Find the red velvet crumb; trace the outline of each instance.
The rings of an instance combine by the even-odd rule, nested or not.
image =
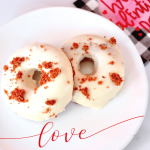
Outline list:
[[[90,100],[89,96],[91,95],[88,93],[88,88],[86,87],[78,90],[81,91],[83,95],[85,95],[87,98],[88,99]]]
[[[42,69],[42,65],[40,64],[38,64],[38,68],[41,70]]]
[[[53,62],[48,62],[48,64],[45,60],[44,62],[42,62],[43,67],[46,69],[52,68],[52,66]]]
[[[101,85],[102,85],[103,81],[98,81],[98,84]]]
[[[55,113],[54,112],[51,116],[50,114],[50,117],[54,117],[55,115]]]
[[[5,72],[8,70],[8,66],[6,65],[5,64],[3,68]]]
[[[34,93],[35,95],[39,87],[37,85],[34,89]]]
[[[79,44],[74,42],[73,44],[72,44],[75,49],[77,49],[79,46]]]
[[[103,50],[107,49],[107,46],[104,44],[100,44],[99,47]]]
[[[39,82],[40,87],[41,86],[45,84],[46,84],[46,83],[51,81],[49,74],[50,73],[47,73],[43,71],[42,70],[41,78]]]
[[[48,87],[49,86],[45,86],[44,89],[47,89]]]
[[[89,49],[89,46],[87,45],[83,45],[82,50],[84,50],[86,54],[90,54],[89,53],[87,50]]]
[[[87,80],[90,81],[96,81],[97,77],[95,77],[87,76]]]
[[[87,81],[90,81],[88,82],[92,81],[96,81],[97,77],[86,76],[88,77],[84,78],[81,78],[81,81],[78,83],[82,83],[81,84]],[[79,81],[79,80],[78,79],[78,81]]]
[[[115,73],[109,73],[111,80],[111,81],[115,83],[115,85],[120,86],[118,85],[122,85],[121,84],[124,80],[121,78],[119,74]]]
[[[113,37],[112,36],[109,40],[110,43],[112,44],[116,44],[116,39]]]
[[[75,86],[73,90],[78,90],[77,86],[76,88]]]
[[[30,58],[28,57],[26,57],[26,60],[30,60]]]
[[[50,108],[46,108],[45,112],[42,113],[48,114],[46,113],[50,113],[51,109]]]
[[[13,64],[13,69],[11,69],[11,71],[15,71],[15,69],[20,66],[21,66],[21,62],[22,62],[26,59],[23,57],[17,57],[13,58],[13,59],[10,63],[12,66]]]
[[[22,79],[22,77],[23,73],[21,71],[17,71],[19,72],[16,74],[16,80]]]
[[[58,68],[56,68],[51,70],[50,69],[51,78],[53,78],[53,79],[57,77],[61,72],[62,71]]]
[[[8,96],[8,91],[4,89],[4,93]]]
[[[113,65],[114,63],[114,61],[112,61],[107,64]]]
[[[48,100],[44,103],[47,105],[51,106],[55,104],[56,102],[56,100],[52,100],[46,99]]]
[[[23,89],[19,89],[18,87],[16,88],[12,91],[11,90],[11,95],[9,96],[9,100],[13,99],[19,102],[23,102],[24,103],[29,101],[24,99],[24,94],[27,92]]]
[[[81,81],[78,83],[84,84],[82,83],[86,82],[87,78],[81,78]]]

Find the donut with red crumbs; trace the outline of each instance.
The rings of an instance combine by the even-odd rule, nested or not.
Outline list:
[[[108,39],[95,35],[80,35],[75,37],[74,37],[64,42],[61,46],[62,49],[63,47],[63,51],[71,61],[71,64],[73,69],[74,79],[74,83],[73,102],[75,102],[84,106],[91,107],[95,109],[100,109],[107,104],[108,101],[114,97],[115,97],[122,87],[124,82],[124,65],[122,65],[123,59],[119,49],[116,44],[117,44],[117,41],[114,36],[113,36]],[[94,68],[92,73],[90,74],[82,74],[80,71],[80,62],[85,61],[85,60],[92,61],[94,64]],[[73,54],[75,53],[76,55]]]
[[[38,121],[47,120],[51,118],[56,118],[57,114],[65,110],[65,106],[70,102],[72,98],[73,88],[73,76],[71,64],[69,60],[62,50],[60,50],[52,45],[41,43],[36,42],[19,50],[12,55],[9,59],[7,63],[3,67],[3,71],[2,80],[1,80],[3,92],[6,98],[7,103],[14,112],[23,117],[31,120]],[[33,77],[33,76],[37,71],[41,72],[38,83]],[[78,45],[74,45],[76,49]]]

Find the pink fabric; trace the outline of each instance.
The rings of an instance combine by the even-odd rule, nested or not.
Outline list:
[[[99,10],[102,15],[107,18],[112,20],[115,23],[125,27],[134,27],[145,28],[149,33],[150,25],[150,0],[141,0],[143,1],[137,0],[99,0]]]

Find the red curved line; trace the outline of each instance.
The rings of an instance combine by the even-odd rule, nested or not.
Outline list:
[[[0,138],[1,139],[21,139],[33,137],[38,136],[41,134],[37,134],[35,135],[34,135],[26,137],[14,138]],[[52,123],[52,127],[48,130],[43,133],[44,134],[50,131],[52,128],[54,124],[53,122],[48,122],[51,123]],[[48,124],[47,122],[46,124]]]
[[[3,139],[22,139],[29,138],[37,136],[41,135],[40,134],[36,134],[36,135],[26,137],[14,138],[0,138],[0,140]]]
[[[80,138],[83,139],[85,139],[93,136],[103,131],[115,126],[120,124],[131,120],[134,119],[142,117],[145,117],[143,116],[136,116],[138,117],[131,118],[118,123],[108,127],[97,132],[91,135],[84,138]]]
[[[143,117],[145,116],[136,116],[138,117],[131,118],[118,123],[108,127],[104,129],[93,134],[87,137],[83,138],[80,139],[85,139],[95,135],[96,134],[97,134],[103,131],[115,126],[128,121],[138,118]],[[27,137],[13,138],[0,138],[1,139],[20,139],[29,138],[37,136],[41,135],[40,134],[36,134],[36,135],[29,136]],[[49,130],[43,133],[43,134],[47,133]]]

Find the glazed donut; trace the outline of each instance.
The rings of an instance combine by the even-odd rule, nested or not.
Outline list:
[[[123,59],[119,50],[117,46],[116,45],[116,40],[113,36],[109,41],[104,38],[94,35],[79,35],[68,40],[61,45],[61,48],[70,60],[72,65],[74,77],[74,84],[73,101],[84,106],[91,107],[95,109],[100,109],[111,99],[118,93],[121,88],[123,84],[124,76],[124,70]],[[93,72],[89,75],[85,75],[80,72],[80,62],[85,59],[89,59],[90,61],[94,61],[94,68]]]
[[[56,115],[64,110],[66,105],[70,102],[72,98],[73,86],[73,78],[71,65],[66,55],[59,49],[51,45],[36,42],[19,50],[12,55],[3,69],[4,69],[2,77],[2,88],[4,91],[6,97],[7,97],[6,101],[13,111],[14,111],[19,115],[25,118],[33,120],[38,121],[46,120],[58,116]],[[36,84],[36,81],[32,79],[35,71],[41,71],[41,77],[39,83],[39,88]]]

